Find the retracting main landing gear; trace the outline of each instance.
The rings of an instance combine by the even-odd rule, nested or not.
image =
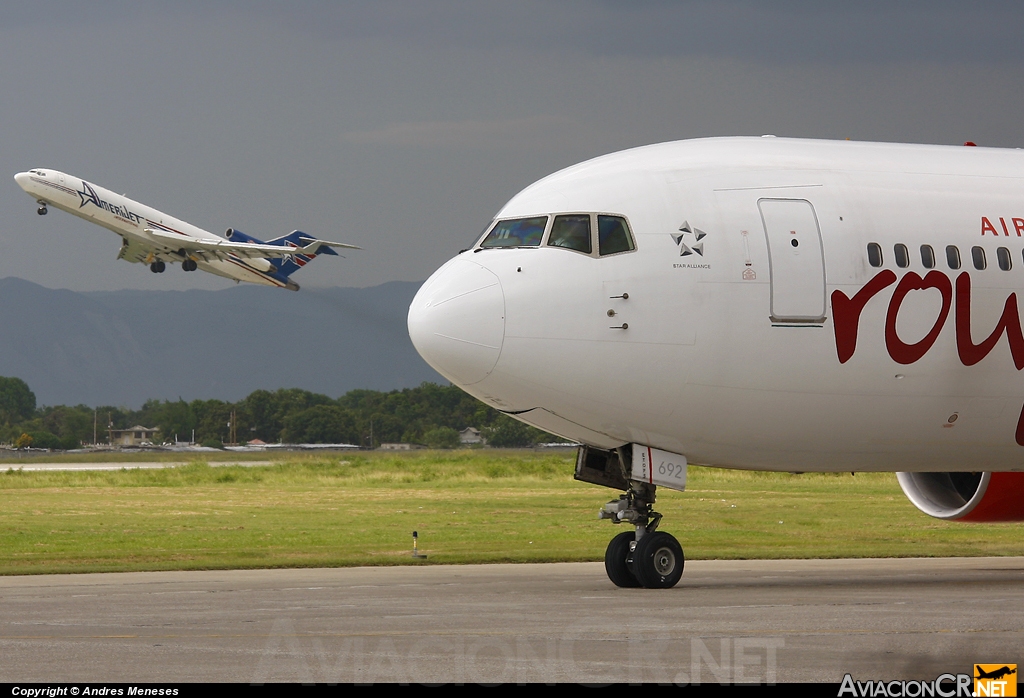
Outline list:
[[[603,451],[585,446],[581,447],[575,474],[576,479],[625,490],[625,494],[603,506],[598,518],[634,526],[634,530],[622,532],[613,538],[606,549],[605,566],[608,577],[617,587],[671,588],[678,583],[684,569],[684,555],[680,544],[672,534],[656,530],[663,516],[653,510],[657,487],[650,476],[653,449],[643,448],[643,454],[636,454],[639,462],[633,464],[634,450],[641,448],[634,445],[620,448],[615,451]],[[675,461],[674,472],[664,458],[655,468],[679,474],[665,485],[677,490],[685,488],[685,459],[677,454],[667,454]],[[646,472],[645,481],[634,478],[642,472]]]
[[[195,271],[198,266],[196,261],[191,258],[185,248],[181,248],[177,251],[176,255],[181,258],[181,266],[183,271],[188,272]]]
[[[47,206],[47,202],[43,200],[39,200],[38,202],[37,215],[46,215],[48,212]]]
[[[150,268],[151,272],[156,273],[164,273],[166,266],[163,261],[158,260],[150,263]]]

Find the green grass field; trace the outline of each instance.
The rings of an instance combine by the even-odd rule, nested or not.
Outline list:
[[[607,541],[622,529],[595,517],[600,506],[617,494],[611,490],[572,481],[573,453],[453,451],[400,454],[355,453],[329,457],[287,454],[272,465],[210,465],[204,461],[167,469],[131,470],[73,472],[22,472],[10,461],[0,475],[0,574],[149,570],[602,560]],[[717,559],[1024,555],[1024,524],[978,525],[947,523],[920,514],[903,496],[893,474],[772,474],[690,467],[687,493],[660,490],[657,509],[666,516],[661,528],[678,536],[689,559]],[[418,531],[427,562],[411,559],[412,530]]]

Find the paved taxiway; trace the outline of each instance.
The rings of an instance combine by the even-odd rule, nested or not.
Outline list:
[[[713,682],[717,679],[838,682],[847,671],[857,679],[932,679],[942,672],[969,672],[974,662],[1024,664],[1024,610],[1021,603],[1024,558],[761,561],[696,561],[688,563],[682,582],[672,590],[617,589],[609,583],[600,563],[142,573],[0,577],[0,682],[65,681],[413,682],[584,681]]]

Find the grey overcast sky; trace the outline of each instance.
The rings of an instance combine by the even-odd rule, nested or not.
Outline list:
[[[392,280],[422,280],[474,237],[503,203],[527,184],[553,171],[599,154],[655,142],[715,135],[773,135],[1024,147],[1024,2],[645,1],[517,0],[326,2],[90,2],[50,1],[0,4],[0,161],[8,183],[0,187],[0,277],[17,276],[53,288],[79,290],[220,288],[232,283],[206,274],[151,273],[143,266],[114,261],[120,243],[114,234],[57,211],[43,218],[10,177],[35,165],[68,171],[219,234],[230,226],[266,240],[296,229],[365,247],[343,259],[320,259],[295,277],[306,286],[368,286]]]

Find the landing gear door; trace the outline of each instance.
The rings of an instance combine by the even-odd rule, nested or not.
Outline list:
[[[686,484],[687,461],[685,456],[637,444],[632,444],[631,479],[684,492]]]
[[[821,237],[814,208],[809,201],[793,199],[759,199],[758,204],[768,244],[771,289],[770,318],[774,324],[814,325],[823,323],[825,318],[825,270]]]

